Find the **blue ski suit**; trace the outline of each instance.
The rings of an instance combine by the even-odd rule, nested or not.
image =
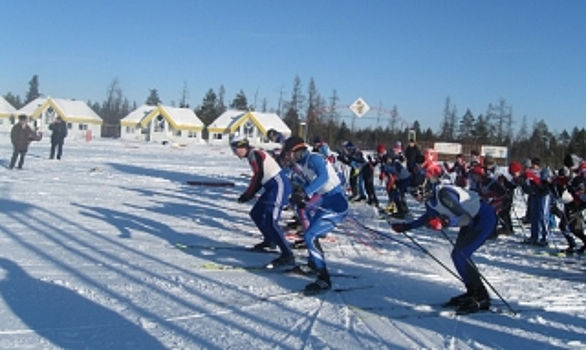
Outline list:
[[[305,242],[308,248],[309,256],[310,261],[314,264],[316,269],[325,269],[326,265],[323,251],[319,243],[318,239],[325,236],[329,232],[334,229],[336,225],[342,222],[347,215],[348,203],[340,184],[339,178],[331,163],[321,154],[313,153],[307,150],[294,166],[293,171],[297,174],[297,179],[303,188],[304,193],[311,199],[306,203],[305,212],[306,218],[308,225],[304,237]]]
[[[469,292],[485,290],[479,272],[470,259],[472,255],[487,239],[495,229],[497,222],[496,212],[492,206],[481,199],[476,192],[466,190],[458,186],[445,184],[439,184],[434,186],[431,197],[426,202],[426,213],[413,222],[405,224],[407,230],[420,227],[427,223],[430,218],[439,216],[446,225],[453,227],[460,227],[459,232],[451,254],[452,260],[457,271]]]

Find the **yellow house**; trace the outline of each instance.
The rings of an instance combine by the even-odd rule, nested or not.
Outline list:
[[[44,133],[50,133],[48,126],[59,116],[67,124],[68,130],[68,138],[80,138],[84,139],[101,135],[101,126],[103,122],[101,118],[83,101],[66,99],[56,99],[49,97],[41,97],[32,101],[17,111],[18,115],[23,114],[27,115],[38,129]]]
[[[202,142],[201,138],[204,127],[203,123],[197,116],[194,111],[188,108],[178,108],[159,104],[156,106],[142,105],[127,116],[121,120],[121,139],[159,142],[194,143]]]
[[[209,134],[209,144],[220,144],[227,145],[231,134],[241,134],[246,136],[253,145],[260,145],[267,142],[266,135],[268,130],[273,129],[281,133],[285,136],[291,136],[291,131],[289,128],[277,114],[251,111],[227,110],[207,126]]]
[[[15,120],[17,120],[16,109],[7,101],[6,101],[4,97],[0,95],[0,131],[9,131],[11,128]]]

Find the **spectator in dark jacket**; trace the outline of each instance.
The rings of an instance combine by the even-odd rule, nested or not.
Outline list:
[[[49,130],[53,131],[52,132],[51,139],[51,144],[50,159],[53,159],[55,156],[55,151],[58,150],[56,155],[57,159],[61,159],[64,140],[67,135],[67,126],[66,124],[59,115],[49,126]]]
[[[410,139],[404,153],[405,159],[406,157],[407,168],[409,172],[413,174],[415,170],[416,160],[418,156],[423,155],[423,154],[419,146],[416,144],[414,139]]]
[[[11,140],[13,147],[13,153],[9,167],[11,169],[13,169],[15,165],[18,158],[19,160],[17,168],[21,170],[24,163],[24,159],[29,147],[30,142],[37,139],[37,135],[35,131],[27,124],[27,115],[19,115],[19,122],[12,127],[11,132]]]

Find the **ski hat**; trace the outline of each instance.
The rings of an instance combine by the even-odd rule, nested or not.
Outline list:
[[[577,169],[582,161],[582,159],[578,156],[576,154],[572,154],[568,153],[569,154],[566,154],[563,160],[564,165],[570,169],[573,170]]]
[[[582,174],[585,174],[586,172],[586,162],[582,162],[579,168],[579,172]]]
[[[396,154],[402,153],[402,145],[401,141],[397,141],[394,146],[393,148],[393,152]]]
[[[376,148],[376,153],[378,154],[382,154],[386,153],[386,149],[384,145],[382,144],[378,144]]]
[[[343,145],[347,150],[351,150],[354,149],[354,146],[352,142],[350,141],[345,141],[344,140]]]
[[[18,117],[19,120],[27,120],[28,116],[27,118],[27,115],[24,114],[20,114]]]
[[[496,161],[494,157],[492,155],[488,154],[484,157],[484,163],[487,167],[491,168],[495,166],[496,165]]]
[[[516,162],[511,162],[509,166],[509,172],[512,176],[515,173],[519,173],[521,172],[523,168],[520,163]]]
[[[321,137],[322,136],[317,135],[315,137],[314,135],[313,142],[315,144],[324,142],[323,141]]]
[[[248,139],[245,136],[241,135],[237,135],[233,136],[230,142],[230,146],[233,148],[246,148],[250,146]]]
[[[293,136],[289,138],[288,138],[285,143],[283,148],[283,152],[288,153],[303,149],[303,148],[307,148],[304,141],[301,137],[297,136]]]
[[[425,171],[425,177],[428,178],[435,177],[433,178],[438,178],[442,176],[443,172],[442,167],[437,164],[431,164]]]

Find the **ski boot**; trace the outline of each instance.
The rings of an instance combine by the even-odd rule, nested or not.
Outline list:
[[[309,295],[322,293],[331,289],[331,282],[329,272],[324,268],[317,270],[317,280],[307,285],[304,290],[304,294]]]

